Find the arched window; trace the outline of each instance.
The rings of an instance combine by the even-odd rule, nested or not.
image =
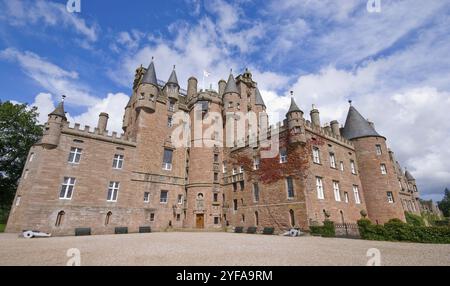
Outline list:
[[[112,213],[110,210],[106,215],[105,222],[105,226],[109,225],[112,214]]]
[[[295,219],[294,212],[291,208],[289,211],[290,218],[290,222],[292,227],[295,227]]]
[[[246,215],[242,214],[242,219],[241,220],[244,224],[245,220],[245,216]]]
[[[345,224],[344,214],[342,210],[340,210],[340,212],[342,224]]]
[[[57,227],[61,226],[61,225],[63,222],[64,217],[65,213],[64,211],[60,211],[57,216],[55,226]]]
[[[255,226],[258,226],[259,224],[259,215],[257,211],[255,211]]]

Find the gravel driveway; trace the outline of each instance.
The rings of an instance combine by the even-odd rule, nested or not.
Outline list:
[[[68,249],[75,248],[80,249],[81,259],[81,265],[175,265],[179,266],[192,265],[230,266],[271,265],[365,265],[369,259],[366,255],[369,248],[377,248],[381,254],[381,265],[450,265],[450,245],[383,242],[332,238],[306,237],[294,238],[278,236],[271,236],[225,233],[198,232],[194,233],[182,232],[171,232],[169,233],[134,234],[79,237],[64,237],[46,238],[26,240],[11,234],[0,234],[0,265],[65,265],[69,259],[66,255]]]

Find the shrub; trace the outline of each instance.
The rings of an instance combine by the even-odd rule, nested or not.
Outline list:
[[[323,237],[335,237],[335,229],[333,221],[325,220],[322,226],[310,226],[310,233],[313,235],[320,235]]]
[[[381,225],[373,225],[368,219],[362,219],[358,221],[359,232],[362,239],[373,240],[401,241],[405,241],[423,243],[450,243],[450,227],[434,227],[416,226],[404,223],[400,220],[396,219],[391,220],[383,226]]]
[[[405,212],[405,215],[407,223],[414,226],[425,226],[425,223],[423,217],[409,212]]]

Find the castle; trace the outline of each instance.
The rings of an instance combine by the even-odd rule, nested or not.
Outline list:
[[[181,89],[174,68],[167,82],[158,81],[153,60],[148,68],[139,67],[136,72],[132,95],[126,107],[123,122],[123,135],[107,132],[108,114],[100,113],[97,128],[80,128],[80,123],[70,127],[65,114],[63,100],[49,116],[42,139],[31,148],[8,220],[6,232],[17,232],[30,229],[60,235],[74,235],[76,229],[88,229],[93,234],[114,233],[119,228],[132,233],[149,227],[153,230],[180,229],[222,229],[235,226],[273,227],[280,231],[294,227],[307,230],[310,225],[320,223],[327,218],[338,223],[354,223],[365,213],[375,223],[384,223],[393,218],[405,219],[404,211],[419,213],[419,198],[415,179],[408,171],[404,172],[386,143],[386,139],[375,130],[374,124],[365,119],[351,103],[344,128],[336,120],[322,126],[318,109],[313,107],[308,121],[292,97],[285,120],[276,126],[266,127],[264,139],[255,139],[251,126],[245,125],[243,138],[233,141],[232,145],[224,145],[222,139],[235,133],[235,129],[227,129],[228,123],[238,118],[237,114],[248,112],[255,114],[256,123],[267,120],[265,103],[249,70],[235,78],[231,73],[227,81],[219,81],[217,90],[198,90],[196,77],[189,78],[187,90]],[[180,113],[187,125],[199,118],[204,127],[198,132],[189,130],[188,145],[177,144],[173,131],[179,127]],[[279,149],[272,158],[264,158],[262,143],[273,142],[276,136]],[[220,132],[201,132],[219,122]],[[195,142],[213,142],[209,147]]]

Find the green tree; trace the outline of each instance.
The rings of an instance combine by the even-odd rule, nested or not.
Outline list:
[[[447,188],[446,188],[444,193],[444,197],[438,204],[439,209],[442,211],[444,216],[446,217],[450,217],[450,190]]]
[[[8,101],[3,103],[0,99],[0,220],[5,220],[14,198],[18,183],[20,178],[31,146],[36,143],[42,135],[42,126],[38,125],[37,119],[38,115],[36,107],[29,108],[26,104],[14,104]]]

